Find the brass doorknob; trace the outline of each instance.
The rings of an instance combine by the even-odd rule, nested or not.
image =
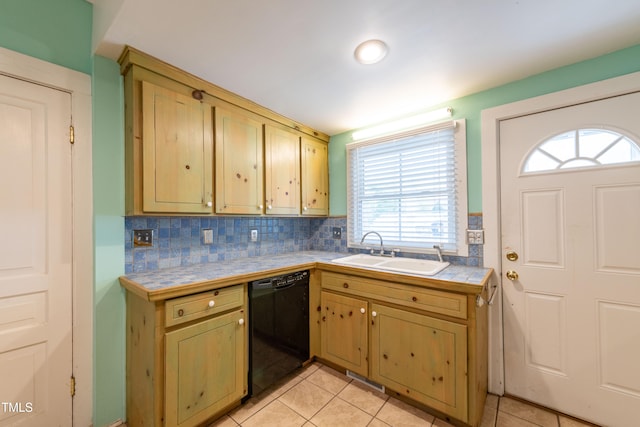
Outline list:
[[[506,258],[510,261],[515,261],[518,259],[518,255],[517,253],[513,251],[510,251],[506,253]]]
[[[509,280],[514,281],[518,279],[519,277],[518,273],[516,271],[510,270],[506,272],[506,276]]]

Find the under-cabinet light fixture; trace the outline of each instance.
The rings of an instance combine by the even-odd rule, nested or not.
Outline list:
[[[406,131],[418,128],[426,124],[451,117],[453,112],[452,108],[448,107],[404,118],[394,121],[385,123],[356,131],[352,133],[352,140],[357,141],[392,134],[401,131]]]

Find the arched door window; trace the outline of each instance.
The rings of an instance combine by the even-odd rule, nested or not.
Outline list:
[[[585,128],[569,131],[552,137],[540,143],[532,150],[524,163],[523,173],[532,173],[565,169],[596,167],[633,162],[640,162],[640,146],[628,137],[614,131],[602,129]]]

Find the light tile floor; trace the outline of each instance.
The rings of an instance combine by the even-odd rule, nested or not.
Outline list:
[[[296,426],[313,427],[415,427],[419,426],[432,427],[446,427],[450,424],[427,413],[351,379],[328,367],[316,362],[293,374],[273,388],[249,400],[228,414],[213,423],[208,427],[292,427]],[[488,395],[481,427],[529,427],[533,426],[554,427],[583,427],[591,425],[509,398]]]

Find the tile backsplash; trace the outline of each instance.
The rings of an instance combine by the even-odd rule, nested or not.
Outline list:
[[[294,218],[248,217],[147,217],[134,216],[125,218],[125,273],[136,272],[224,260],[286,253],[307,250],[319,250],[348,253],[356,251],[347,249],[346,217],[312,218],[298,217]],[[444,257],[453,264],[477,266],[482,266],[482,245],[469,245],[469,257]],[[148,229],[153,230],[153,247],[133,247],[133,230]],[[482,229],[482,217],[478,215],[469,215],[469,229]],[[203,244],[203,229],[210,229],[213,236],[212,244]],[[338,239],[332,237],[333,227],[341,227],[343,236]],[[253,228],[258,230],[258,242],[250,242],[250,232]],[[435,258],[431,255],[423,255],[422,258]]]

